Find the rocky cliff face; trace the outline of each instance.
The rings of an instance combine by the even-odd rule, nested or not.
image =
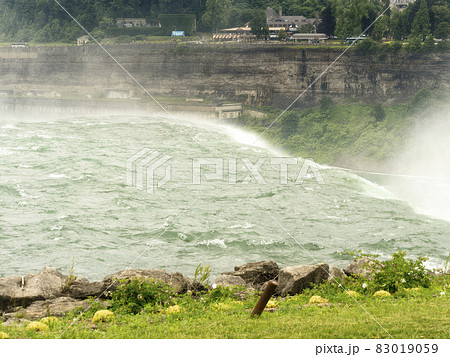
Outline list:
[[[358,98],[368,101],[400,101],[408,99],[423,86],[436,87],[450,83],[449,65],[450,53],[426,54],[389,54],[383,60],[376,55],[364,56],[348,51],[322,76],[315,82],[316,78],[341,54],[342,50],[317,48],[306,49],[284,46],[258,45],[208,45],[145,44],[141,45],[111,45],[104,48],[153,95],[185,97],[209,96],[213,98],[223,98],[246,103],[270,105],[285,107],[301,94],[296,106],[308,106],[327,96],[338,101],[348,97]],[[0,92],[19,94],[51,92],[64,95],[88,95],[102,97],[107,89],[130,90],[137,97],[145,97],[145,92],[97,45],[78,46],[16,48],[0,48]],[[311,85],[310,89],[303,93]]]

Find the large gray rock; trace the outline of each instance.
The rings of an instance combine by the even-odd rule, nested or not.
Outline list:
[[[60,317],[75,309],[79,307],[83,307],[83,310],[90,306],[88,301],[82,301],[70,298],[71,297],[59,297],[59,298],[42,301],[35,301],[25,309],[21,308],[14,312],[5,314],[6,319],[21,317],[25,317],[26,319],[33,320],[41,319],[41,318],[49,316]]]
[[[246,284],[246,283],[241,277],[228,274],[221,274],[214,280],[213,284],[224,287],[243,286],[247,285]]]
[[[316,285],[321,283],[328,278],[329,267],[328,264],[322,263],[314,265],[307,265],[293,266],[284,268],[279,271],[278,286],[277,291],[281,296],[298,294],[311,285]]]
[[[106,284],[102,282],[96,282],[90,283],[87,279],[80,277],[76,277],[74,281],[72,281],[67,287],[67,283],[63,290],[63,294],[75,299],[85,299],[90,296],[94,297],[98,297],[104,292],[106,288]]]
[[[176,293],[183,293],[190,289],[192,285],[188,279],[184,277],[181,273],[172,273],[170,274],[163,270],[148,270],[126,269],[113,274],[106,276],[101,283],[103,286],[103,290],[107,289],[110,291],[117,289],[118,284],[117,280],[131,279],[136,278],[143,279],[148,281],[153,280],[158,281],[162,281],[170,285],[174,289]]]
[[[12,306],[27,306],[37,300],[44,300],[54,298],[61,296],[64,287],[67,281],[67,278],[54,268],[44,267],[38,274],[29,274],[23,277],[24,278],[15,276],[2,278],[0,280],[0,307],[3,311]]]
[[[276,262],[270,260],[264,261],[253,263],[249,263],[234,267],[236,268],[232,275],[242,278],[246,283],[255,288],[258,288],[266,282],[275,278],[276,278],[280,270]]]
[[[346,277],[346,275],[341,269],[336,266],[333,266],[330,272],[328,279],[329,282],[333,282],[338,279],[342,279]]]
[[[353,261],[346,267],[343,270],[345,274],[356,277],[361,276],[366,277],[364,278],[369,278],[371,274],[376,268],[375,264],[374,263],[374,259],[373,259],[369,257],[361,257],[363,258],[356,259]]]

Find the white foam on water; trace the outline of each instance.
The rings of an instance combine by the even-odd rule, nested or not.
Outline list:
[[[50,178],[57,179],[70,178],[67,175],[63,174],[53,173],[54,174],[50,174],[48,177]]]
[[[219,247],[223,249],[226,249],[227,247],[224,241],[224,239],[214,239],[212,240],[204,240],[201,242],[196,243],[195,245],[201,245],[209,247],[210,246],[215,246]]]

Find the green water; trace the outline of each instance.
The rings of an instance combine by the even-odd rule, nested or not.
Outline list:
[[[316,263],[322,261],[344,267],[350,258],[339,253],[345,250],[361,250],[386,257],[397,250],[406,250],[411,256],[428,255],[430,266],[442,265],[448,255],[450,239],[450,222],[422,214],[383,187],[354,174],[336,168],[318,167],[325,184],[319,184],[310,170],[302,184],[294,184],[302,165],[290,166],[288,184],[281,184],[278,166],[269,164],[269,157],[279,157],[283,154],[264,145],[252,146],[255,137],[248,133],[223,126],[183,121],[180,127],[173,120],[148,116],[117,115],[51,120],[27,117],[18,121],[2,114],[0,125],[0,275],[21,275],[40,270],[44,266],[53,266],[66,274],[75,258],[75,274],[95,280],[127,267],[178,271],[191,276],[199,263],[211,265],[214,276],[245,262],[273,259],[281,266]],[[126,160],[144,147],[170,156],[171,180],[151,194],[126,184]],[[201,185],[193,185],[193,158],[218,158],[223,160],[224,179],[208,179],[203,175],[213,173],[211,166],[204,167]],[[267,158],[259,171],[266,183],[244,182],[249,172],[244,165],[243,158],[255,163],[260,159]],[[236,179],[229,177],[229,159],[236,160]],[[164,176],[164,170],[155,172],[159,178]]]

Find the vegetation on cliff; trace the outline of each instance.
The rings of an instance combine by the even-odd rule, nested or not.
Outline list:
[[[264,133],[263,137],[287,150],[291,154],[306,158],[311,158],[320,163],[329,164],[347,164],[351,166],[357,166],[362,162],[377,166],[388,162],[395,157],[402,148],[409,135],[409,131],[414,123],[427,117],[432,112],[448,105],[449,90],[442,89],[431,91],[425,87],[415,95],[409,103],[388,105],[376,104],[365,104],[349,99],[342,104],[334,105],[329,98],[322,98],[320,106],[314,108],[301,110],[291,110],[282,115],[282,111],[275,109],[267,109],[267,115],[263,120],[244,113],[235,123],[259,133]],[[265,129],[273,123],[269,130]]]

